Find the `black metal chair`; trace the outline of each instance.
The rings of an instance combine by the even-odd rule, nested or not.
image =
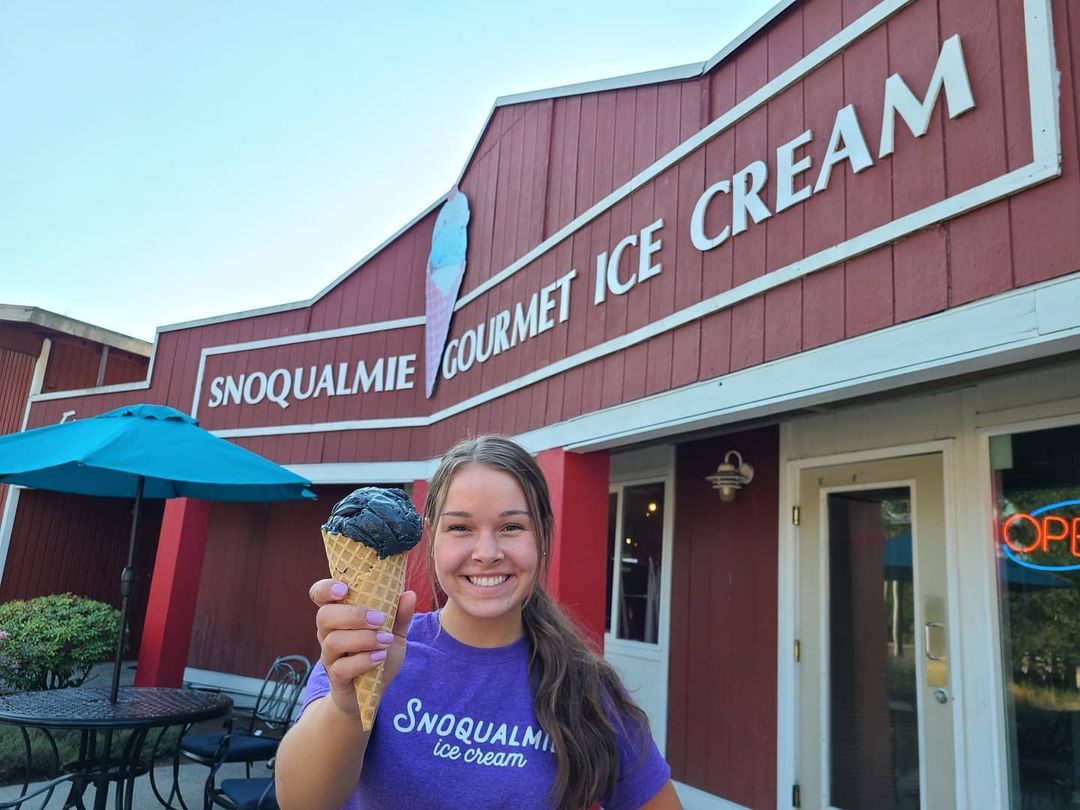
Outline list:
[[[72,774],[64,774],[36,786],[14,799],[0,800],[0,810],[30,810],[30,808],[45,808],[55,791],[63,785],[69,785],[77,778]]]
[[[218,763],[212,769],[206,788],[206,800],[209,805],[222,807],[228,810],[280,810],[276,799],[274,776],[265,777],[231,778],[222,780],[220,787],[215,784],[217,772],[222,763]],[[267,767],[272,770],[274,765],[274,757],[267,761]],[[228,747],[228,737],[222,743]]]
[[[212,784],[218,767],[225,763],[244,763],[246,775],[250,778],[252,763],[269,760],[275,755],[279,741],[291,724],[295,710],[313,665],[305,656],[292,655],[278,658],[271,665],[254,706],[250,711],[238,710],[226,722],[223,731],[206,734],[186,734],[181,738],[174,761],[174,791],[182,807],[186,810],[187,806],[176,788],[180,755],[211,768],[204,797],[204,809],[209,810]]]

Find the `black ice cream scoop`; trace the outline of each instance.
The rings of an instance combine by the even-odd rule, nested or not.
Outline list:
[[[422,527],[420,518],[409,497],[403,490],[395,488],[363,487],[354,491],[335,505],[328,520],[322,527],[325,532],[343,535],[374,549],[380,559],[405,552],[414,547],[420,540]]]

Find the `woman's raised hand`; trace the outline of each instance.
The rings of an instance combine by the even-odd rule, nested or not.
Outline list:
[[[319,608],[316,616],[317,634],[321,647],[321,659],[328,675],[333,703],[344,713],[360,718],[352,680],[382,664],[384,668],[382,684],[384,690],[399,670],[405,655],[407,631],[415,609],[416,593],[405,591],[400,597],[392,633],[380,630],[386,619],[380,611],[341,603],[348,593],[348,585],[331,579],[323,579],[314,583],[309,592],[310,598]]]

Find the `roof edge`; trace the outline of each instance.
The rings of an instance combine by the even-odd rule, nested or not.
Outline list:
[[[799,0],[780,0],[776,4],[713,56],[706,60],[674,67],[657,69],[596,80],[502,96],[496,99],[495,108],[524,102],[551,99],[630,87],[644,86],[661,82],[683,80],[704,75],[733,54],[755,35]],[[466,164],[474,157],[471,152]]]
[[[7,322],[28,324],[83,339],[143,357],[150,357],[152,343],[34,306],[27,306],[8,304],[0,304],[0,321]]]
[[[592,80],[573,84],[497,97],[495,104],[495,108],[526,102],[544,100],[631,87],[645,86],[651,84],[695,78],[701,75],[707,62],[702,61],[673,67],[657,69],[596,80]]]

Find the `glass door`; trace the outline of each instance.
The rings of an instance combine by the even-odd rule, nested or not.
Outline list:
[[[941,454],[924,455],[802,470],[799,483],[798,620],[799,779],[802,807],[847,810],[942,810],[956,806],[945,538],[945,517]]]

